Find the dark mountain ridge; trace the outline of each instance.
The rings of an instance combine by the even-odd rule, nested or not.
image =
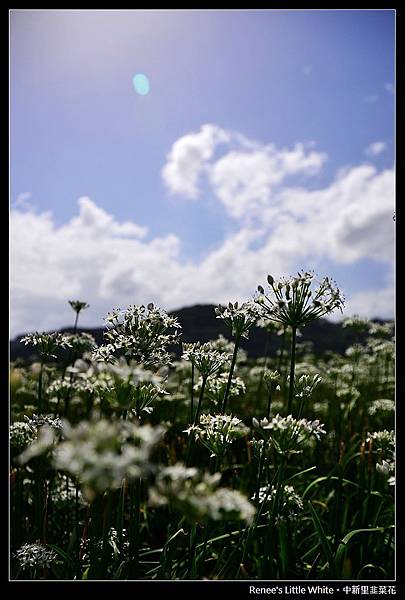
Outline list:
[[[215,339],[221,334],[230,339],[230,332],[221,319],[217,319],[214,311],[215,305],[195,305],[170,312],[170,314],[176,317],[182,326],[182,334],[181,338],[183,342],[190,342],[199,341],[204,342]],[[302,336],[298,338],[298,342],[311,342],[314,353],[319,354],[329,351],[344,354],[345,350],[355,342],[361,342],[365,340],[365,336],[358,336],[348,328],[344,328],[341,323],[332,322],[326,319],[320,319],[309,324],[301,330]],[[250,357],[256,358],[264,355],[268,333],[263,328],[255,327],[250,331],[249,339],[243,339],[240,346],[245,349]],[[18,359],[29,362],[37,358],[35,350],[29,346],[19,343],[23,335],[19,335],[10,342],[10,361]],[[79,327],[80,331],[92,334],[99,345],[103,342],[103,334],[104,328],[89,328]],[[271,334],[269,340],[269,354],[273,356],[281,346],[281,336]],[[171,350],[178,356],[181,354],[181,349],[179,345]],[[73,327],[68,327],[58,330],[65,332],[73,332]]]

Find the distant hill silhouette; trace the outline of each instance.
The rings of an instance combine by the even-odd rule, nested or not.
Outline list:
[[[221,319],[216,318],[213,305],[195,305],[177,310],[170,313],[177,318],[182,326],[182,341],[187,342],[201,341],[205,342],[217,338],[220,333],[229,339],[229,331]],[[301,329],[302,337],[298,338],[299,342],[311,342],[314,354],[321,354],[327,351],[332,351],[343,355],[345,350],[356,341],[363,341],[364,337],[357,338],[349,328],[343,328],[341,323],[334,323],[325,319],[320,319]],[[255,326],[251,331],[248,339],[243,339],[240,346],[245,349],[250,357],[256,358],[264,355],[267,333],[264,329]],[[38,357],[33,348],[20,343],[21,335],[10,341],[10,358],[12,362],[18,358],[29,363]],[[103,328],[78,328],[82,331],[92,334],[99,345],[103,342]],[[269,346],[270,355],[274,355],[281,346],[281,337],[271,334]],[[179,357],[181,350],[180,345],[171,349]],[[67,327],[59,330],[66,332],[72,332],[72,328]]]

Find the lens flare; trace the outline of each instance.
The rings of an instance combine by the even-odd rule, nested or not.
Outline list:
[[[149,93],[150,89],[149,81],[147,77],[143,74],[141,73],[137,73],[133,78],[133,82],[134,88],[137,93],[141,95],[146,95]]]

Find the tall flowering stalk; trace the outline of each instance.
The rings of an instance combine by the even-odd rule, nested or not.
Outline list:
[[[239,306],[238,301],[233,304],[230,301],[227,307],[220,305],[215,309],[216,314],[216,318],[222,319],[231,330],[231,334],[234,339],[234,349],[226,387],[221,409],[222,414],[225,414],[231,384],[241,338],[248,338],[249,332],[252,326],[255,325],[260,315],[257,305],[251,299]]]
[[[47,359],[52,358],[57,358],[55,353],[58,349],[71,347],[70,336],[59,332],[48,333],[44,332],[40,333],[36,332],[23,337],[20,342],[37,348],[41,357],[40,368],[38,383],[38,411],[39,413],[43,412],[42,399],[42,392],[43,370],[44,365]]]
[[[74,333],[76,333],[77,329],[79,315],[81,311],[86,309],[89,308],[89,304],[83,301],[75,300],[77,301],[69,300],[69,304],[76,314],[75,317],[74,328]]]
[[[191,362],[192,366],[198,369],[201,375],[202,381],[197,408],[194,416],[193,425],[197,424],[208,378],[219,372],[225,363],[229,361],[230,357],[227,353],[215,350],[209,342],[202,344],[198,341],[197,343],[183,344],[183,351],[182,358]]]
[[[290,364],[289,389],[287,413],[291,414],[294,389],[295,366],[296,356],[296,345],[297,329],[306,325],[311,322],[331,313],[337,308],[342,312],[344,304],[344,298],[334,282],[325,276],[315,289],[311,287],[314,282],[314,274],[310,272],[299,272],[297,276],[286,279],[281,279],[277,283],[271,275],[267,276],[268,288],[267,293],[261,285],[258,286],[258,296],[255,301],[262,309],[264,316],[291,328],[292,334]]]

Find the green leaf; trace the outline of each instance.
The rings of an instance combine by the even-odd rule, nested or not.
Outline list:
[[[353,530],[346,535],[342,540],[337,550],[336,555],[336,562],[340,570],[343,563],[344,558],[348,545],[352,538],[360,533],[384,532],[386,529],[394,527],[393,525],[386,528],[382,527],[366,528],[357,529]]]
[[[280,543],[280,551],[282,570],[282,577],[284,578],[287,570],[288,564],[288,546],[286,526],[285,523],[280,523],[278,527],[278,531]]]
[[[329,541],[326,536],[323,527],[319,518],[317,514],[310,501],[309,500],[308,504],[314,524],[320,538],[321,546],[324,556],[328,563],[331,573],[334,578],[337,578],[337,570],[335,561]]]

